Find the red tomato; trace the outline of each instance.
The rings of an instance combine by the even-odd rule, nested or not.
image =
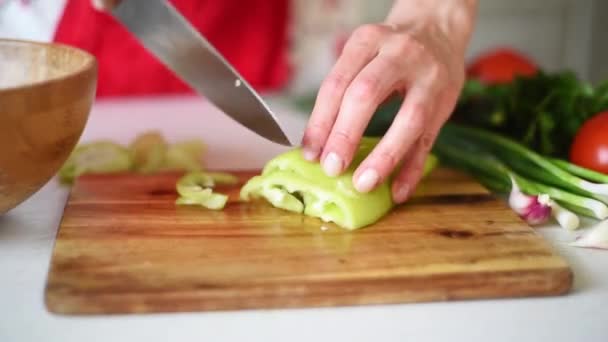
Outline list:
[[[570,155],[571,162],[580,166],[606,174],[608,174],[608,110],[597,114],[586,121],[579,129],[571,146]]]
[[[512,81],[516,75],[527,76],[532,76],[538,72],[538,67],[534,62],[522,54],[510,48],[500,48],[491,51],[476,58],[467,68],[467,77],[476,79],[486,84],[508,83]]]

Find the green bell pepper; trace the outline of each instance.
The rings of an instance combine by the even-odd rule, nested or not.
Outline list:
[[[133,166],[135,170],[141,173],[154,173],[159,171],[162,167],[167,153],[168,145],[161,133],[157,131],[151,131],[138,135],[129,147],[133,157]]]
[[[203,169],[202,160],[203,154],[205,151],[205,146],[201,141],[195,140],[188,140],[175,143],[169,146],[167,149],[162,170],[171,171],[179,170],[190,171],[199,171]]]
[[[304,159],[300,148],[294,149],[284,153],[269,161],[263,169],[261,174],[250,179],[243,187],[240,194],[241,200],[248,201],[259,199],[264,199],[277,208],[318,218],[325,222],[332,222],[346,229],[353,230],[375,223],[390,211],[394,205],[391,194],[390,179],[384,182],[371,192],[361,193],[355,189],[352,180],[354,172],[358,166],[372,150],[378,142],[379,138],[364,137],[349,168],[338,177],[330,177],[325,174],[318,162],[310,162]],[[438,161],[433,155],[427,161],[424,173],[428,174]]]
[[[58,175],[62,183],[70,184],[79,176],[85,174],[100,173],[109,173],[124,172],[128,171],[132,168],[133,162],[130,151],[126,148],[110,141],[101,140],[101,141],[92,142],[77,146],[72,152],[67,160],[58,172]]]
[[[210,172],[194,171],[186,174],[180,178],[176,184],[176,190],[180,197],[174,202],[178,205],[198,205],[213,210],[220,210],[224,208],[228,200],[228,195],[213,192],[212,188],[218,185],[233,185],[238,182],[238,178],[232,174],[217,172]]]

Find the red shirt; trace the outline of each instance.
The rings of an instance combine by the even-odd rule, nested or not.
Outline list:
[[[172,4],[211,42],[254,88],[261,91],[279,88],[286,83],[289,73],[289,67],[287,55],[288,40],[289,0],[221,0],[172,0]],[[84,49],[97,57],[99,65],[97,96],[108,96],[189,93],[191,89],[181,81],[169,70],[144,49],[126,29],[107,13],[99,12],[92,7],[90,0],[68,0],[54,38],[56,42],[64,43]]]

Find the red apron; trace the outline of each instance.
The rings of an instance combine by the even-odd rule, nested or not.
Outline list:
[[[288,30],[289,0],[172,0],[173,4],[234,66],[253,87],[260,91],[280,88],[287,81],[289,73],[288,54]],[[132,35],[111,16],[93,9],[90,0],[68,0],[54,38],[55,42],[66,43],[86,50],[98,57],[99,69],[97,96],[131,96],[136,95],[190,93],[190,88],[178,79],[139,44]]]

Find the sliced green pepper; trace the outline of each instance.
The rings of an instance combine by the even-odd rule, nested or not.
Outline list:
[[[168,170],[199,171],[203,169],[202,161],[202,157],[205,150],[205,146],[201,141],[195,140],[187,140],[189,141],[184,141],[173,144],[168,147],[164,162],[163,169]]]
[[[229,173],[219,172],[207,172],[206,170],[205,174],[211,178],[215,185],[234,185],[238,183],[239,179],[234,175]]]
[[[362,140],[351,165],[344,173],[337,177],[330,177],[325,174],[319,163],[305,161],[299,148],[283,153],[267,163],[261,174],[250,179],[241,190],[240,196],[242,200],[247,201],[258,199],[264,199],[276,207],[286,210],[319,218],[326,222],[333,222],[346,229],[357,229],[374,223],[388,213],[394,205],[390,188],[390,180],[385,181],[372,191],[367,193],[360,193],[353,187],[352,178],[355,170],[380,140],[377,138],[364,137]],[[438,160],[432,155],[425,164],[425,174],[429,173]]]
[[[228,196],[223,194],[215,193],[209,188],[205,189],[201,189],[198,193],[190,194],[194,196],[182,197],[184,196],[178,198],[175,203],[178,205],[197,205],[202,206],[208,209],[215,210],[220,210],[224,208],[228,200]]]
[[[118,144],[108,141],[95,141],[97,142],[87,143],[76,147],[58,173],[61,181],[65,183],[72,183],[75,178],[86,173],[112,173],[128,171],[132,168],[133,163],[130,151],[126,148]]]
[[[159,131],[151,131],[139,135],[131,144],[130,147],[133,157],[133,164],[135,170],[142,173],[153,173],[158,171],[162,168],[167,152],[168,147],[167,143]]]
[[[232,184],[233,179],[230,174],[222,173],[190,172],[179,179],[176,185],[176,190],[180,196],[176,201],[176,205],[199,205],[212,210],[220,210],[224,208],[228,200],[228,196],[223,194],[213,192],[212,188],[217,184]]]

